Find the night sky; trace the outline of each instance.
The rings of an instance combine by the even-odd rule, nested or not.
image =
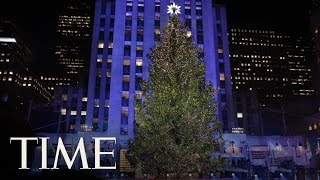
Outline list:
[[[36,72],[49,71],[53,68],[47,68],[52,66],[54,61],[54,53],[56,30],[56,20],[58,12],[62,5],[63,5],[62,0],[48,0],[44,1],[30,0],[26,1],[16,0],[0,0],[0,17],[6,17],[15,23],[25,39],[30,45],[34,58],[34,68]],[[250,24],[271,25],[274,27],[300,34],[306,34],[309,28],[308,19],[309,0],[228,0],[228,13],[229,23],[236,24],[246,23]]]

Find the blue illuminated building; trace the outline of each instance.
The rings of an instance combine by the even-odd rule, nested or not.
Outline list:
[[[86,119],[85,124],[89,131],[105,132],[109,136],[117,137],[121,147],[125,147],[128,139],[133,138],[135,123],[134,101],[141,101],[142,91],[138,81],[147,79],[149,62],[146,56],[150,50],[160,38],[160,32],[166,25],[170,16],[167,12],[167,6],[175,1],[169,0],[125,0],[121,1],[109,0],[97,0],[95,6],[94,27],[93,31],[88,90]],[[219,119],[224,123],[224,131],[229,131],[232,127],[236,127],[234,117],[232,101],[230,65],[227,32],[226,11],[224,5],[216,4],[211,0],[176,0],[175,3],[182,7],[179,16],[184,21],[195,41],[204,51],[203,55],[205,60],[206,68],[206,78],[213,82],[214,88],[218,89],[218,93],[216,97],[218,104],[218,111]]]

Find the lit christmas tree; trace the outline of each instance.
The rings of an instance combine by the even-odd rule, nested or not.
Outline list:
[[[132,165],[146,174],[158,177],[173,173],[177,176],[183,176],[192,173],[201,173],[206,174],[215,172],[221,167],[223,163],[222,159],[217,159],[213,157],[213,152],[221,147],[222,140],[221,131],[221,123],[218,122],[216,114],[216,105],[213,99],[214,95],[214,91],[211,84],[207,83],[205,79],[205,66],[203,60],[198,58],[198,55],[201,51],[188,34],[186,29],[176,14],[179,14],[179,7],[175,5],[172,9],[171,16],[167,25],[162,32],[161,41],[153,49],[148,58],[151,60],[150,72],[148,81],[142,83],[144,94],[144,102],[136,104],[136,122],[138,126],[134,141],[130,144],[127,156]]]

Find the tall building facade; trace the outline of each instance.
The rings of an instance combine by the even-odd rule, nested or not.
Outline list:
[[[167,12],[167,6],[174,2],[171,0],[141,0],[137,1],[129,0],[124,1],[106,0],[97,0],[96,2],[92,43],[87,104],[86,120],[85,124],[89,131],[102,131],[111,136],[119,137],[120,145],[125,144],[127,140],[134,137],[135,118],[134,105],[134,101],[141,101],[142,95],[142,90],[138,81],[148,79],[148,67],[150,62],[146,56],[155,44],[155,42],[160,40],[160,32],[166,25],[170,16]],[[181,6],[182,11],[179,16],[186,24],[195,41],[204,51],[203,55],[205,60],[206,70],[206,78],[212,80],[214,87],[220,91],[216,96],[218,104],[218,112],[219,118],[224,124],[224,130],[227,131],[235,126],[232,101],[231,80],[229,57],[226,17],[225,9],[223,5],[213,4],[211,0],[176,0],[175,3]]]
[[[230,55],[232,70],[233,86],[235,90],[245,89],[249,91],[256,90],[258,94],[258,99],[262,106],[266,106],[281,105],[288,98],[292,96],[309,96],[313,95],[311,65],[312,59],[312,47],[307,40],[301,37],[296,37],[279,32],[275,30],[266,30],[266,28],[254,28],[248,27],[234,26],[230,28]]]
[[[31,73],[30,69],[32,61],[32,54],[27,45],[23,40],[20,35],[16,30],[15,25],[8,21],[2,20],[0,22],[0,91],[1,101],[6,102],[12,105],[15,109],[20,111],[27,116],[33,103],[48,103],[51,99],[51,95],[36,77]]]
[[[92,28],[92,17],[94,1],[88,0],[82,1],[72,0],[68,0],[64,2],[64,7],[58,12],[57,33],[57,42],[55,54],[56,55],[57,63],[61,65],[64,69],[64,76],[69,79],[70,85],[75,85],[79,84],[80,79],[87,75],[88,71],[89,62],[90,56],[90,47]],[[49,87],[54,87],[58,83],[50,81],[47,81]],[[59,75],[53,75],[52,78],[57,78],[55,77]]]
[[[314,50],[314,58],[315,58],[313,66],[313,76],[315,80],[314,81],[314,87],[318,96],[317,96],[319,103],[320,101],[320,83],[319,79],[317,82],[316,77],[317,79],[320,75],[320,8],[319,6],[315,6],[314,9],[311,10],[311,32],[313,36]],[[319,112],[320,110],[320,102],[319,104]],[[318,0],[318,5],[320,4]]]

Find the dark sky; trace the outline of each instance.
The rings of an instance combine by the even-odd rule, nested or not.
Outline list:
[[[30,45],[36,63],[36,69],[41,70],[48,69],[54,60],[53,53],[54,53],[56,30],[56,21],[57,11],[62,7],[62,0],[47,0],[43,1],[35,0],[0,0],[0,17],[7,17],[12,20],[16,24],[26,40]],[[271,25],[295,32],[308,32],[308,25],[307,11],[310,0],[228,0],[228,15],[230,23],[267,24]]]
[[[54,58],[54,53],[56,30],[56,16],[57,12],[61,5],[57,1],[53,0],[38,1],[34,0],[0,0],[0,17],[5,17],[11,21],[17,26],[18,30],[22,35],[24,40],[26,41],[30,48],[33,54],[34,62],[33,66],[35,67],[34,69],[40,72],[43,70],[50,70],[50,66],[53,64]]]
[[[278,29],[281,29],[285,31],[290,31],[294,33],[305,33],[309,31],[309,23],[308,12],[310,8],[311,0],[228,0],[228,13],[229,23],[236,24],[241,24],[245,23],[250,24],[258,24],[270,26],[270,25]]]

